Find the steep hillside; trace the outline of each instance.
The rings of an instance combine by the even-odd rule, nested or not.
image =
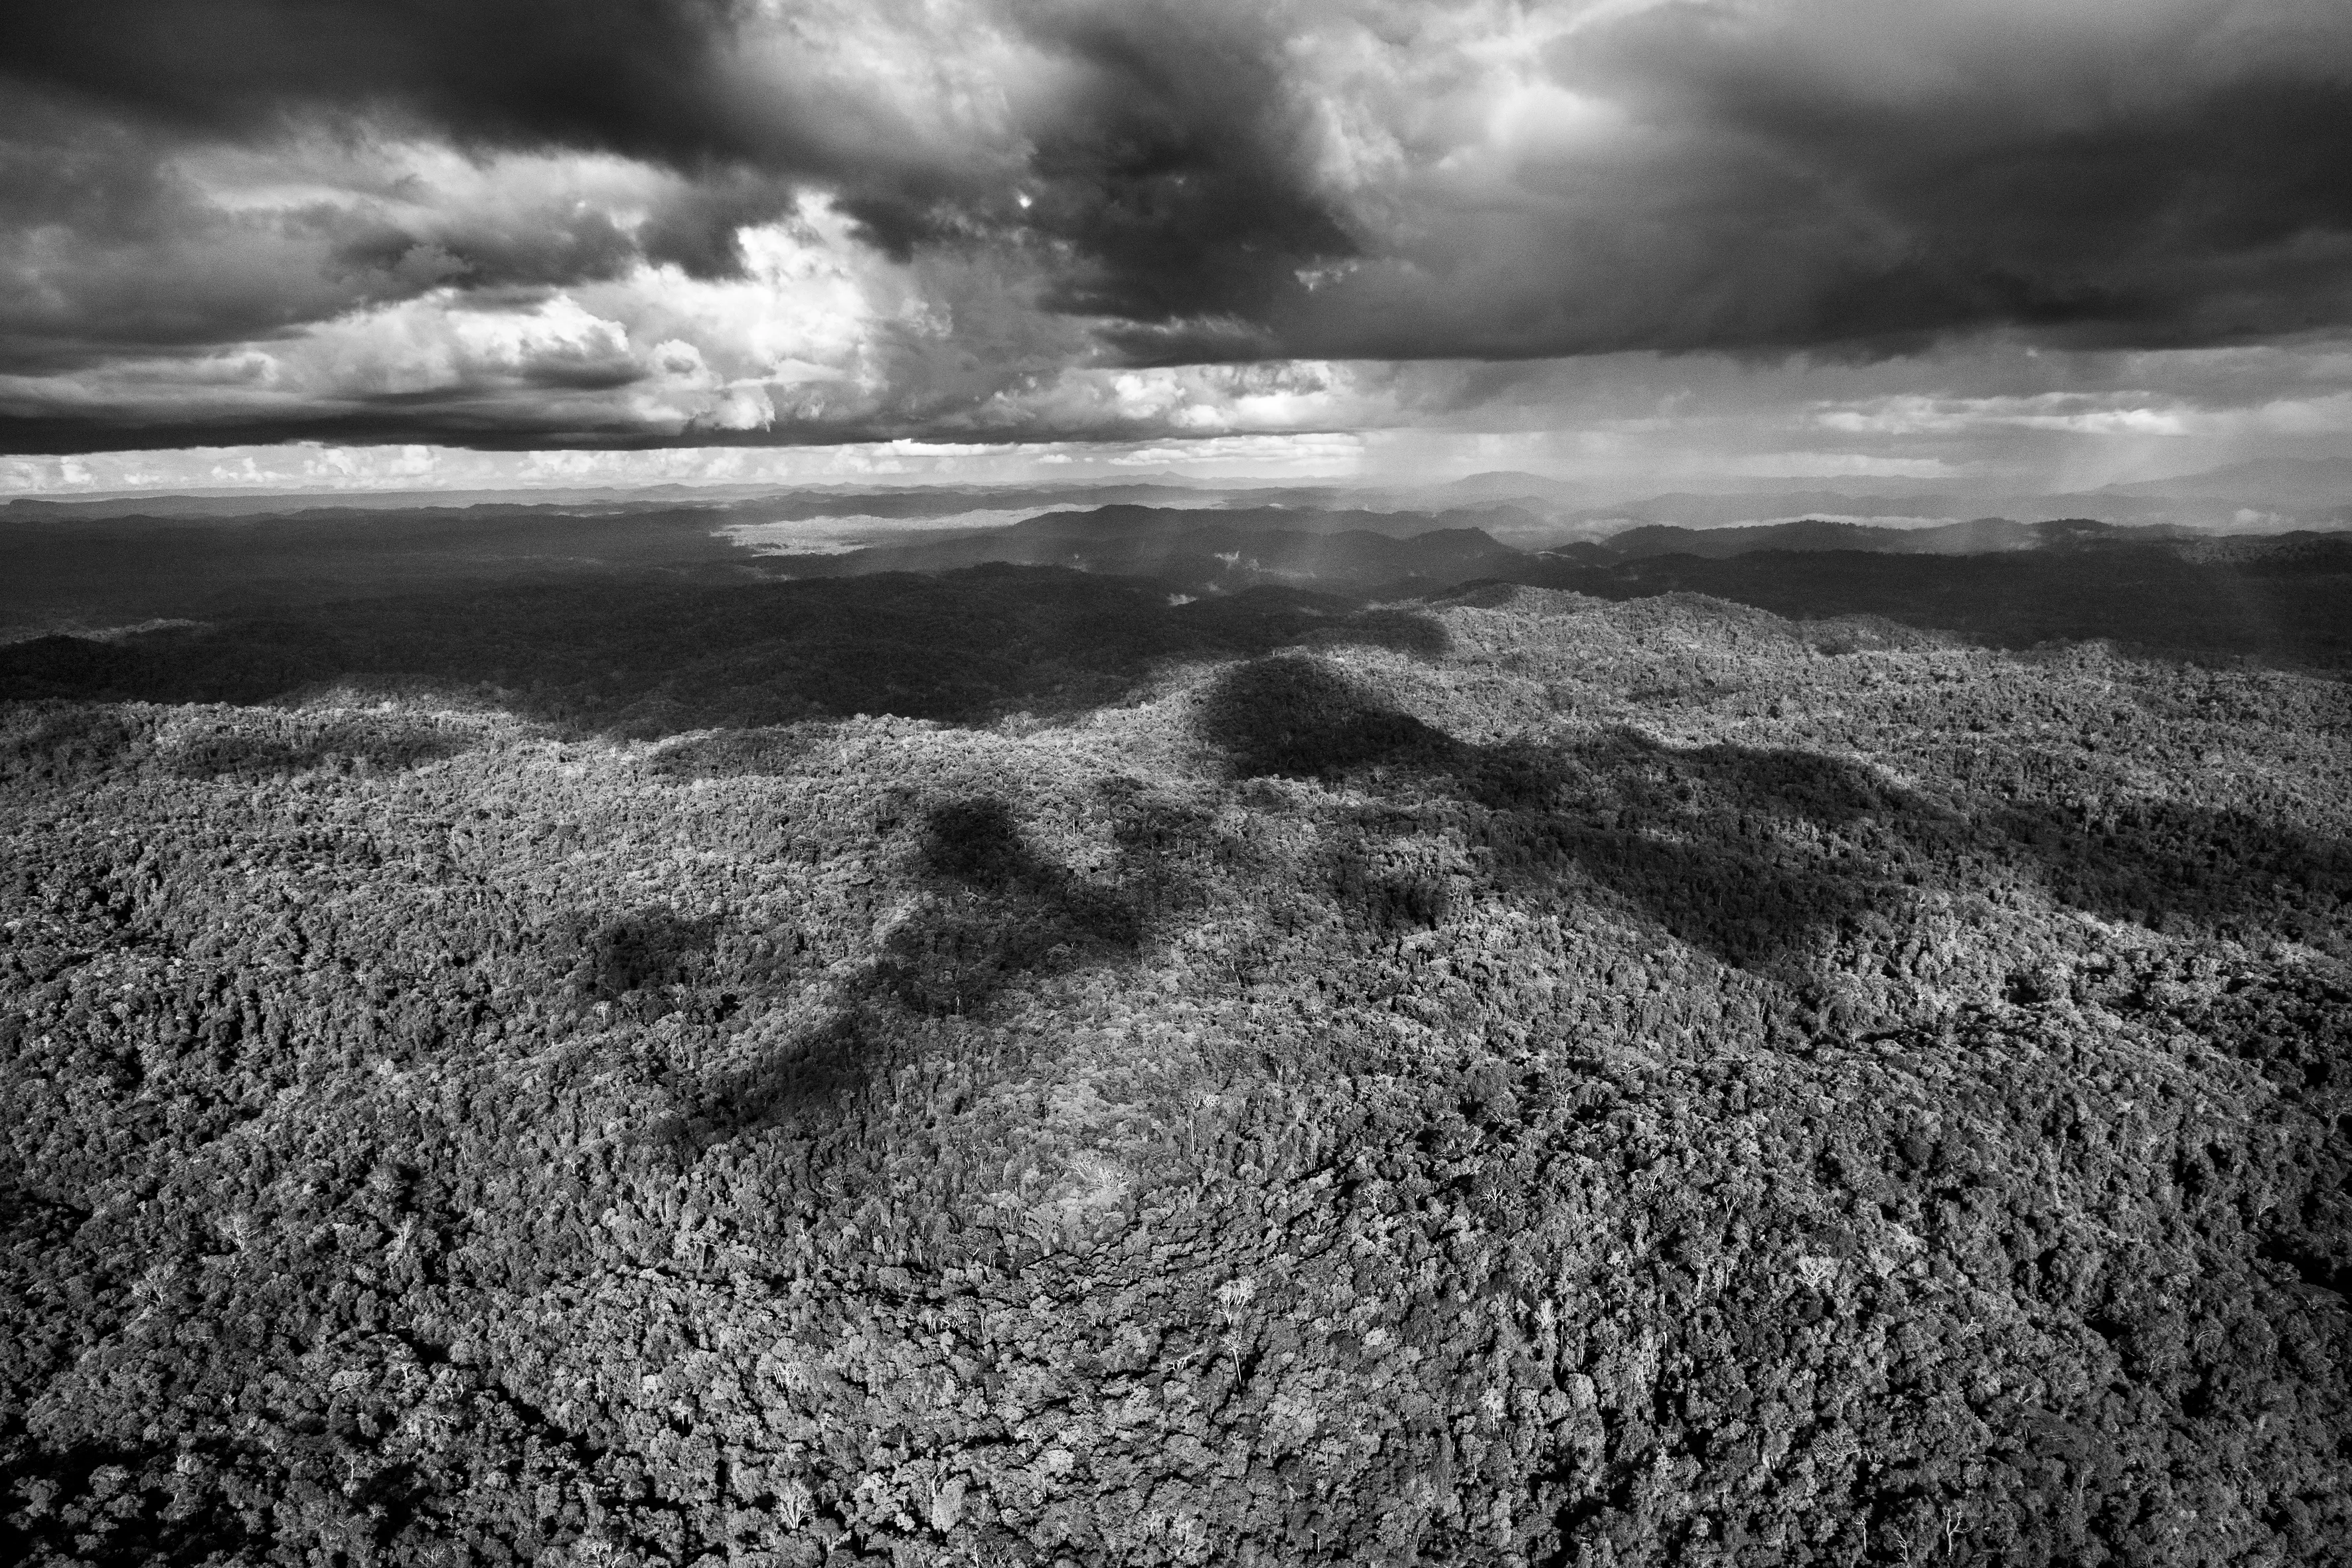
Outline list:
[[[0,1555],[32,1563],[2326,1563],[2352,1530],[2352,701],[2337,681],[2065,649],[2006,654],[1870,618],[1804,623],[1687,595],[1625,602],[1496,586],[1407,613],[1277,602],[1245,632],[1150,620],[1095,682],[926,710],[883,680],[854,688],[867,714],[728,729],[414,681],[250,707],[49,700],[11,705],[0,738],[1,1219]],[[859,616],[789,647],[856,670]]]

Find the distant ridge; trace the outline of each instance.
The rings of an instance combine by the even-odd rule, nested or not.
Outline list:
[[[2261,458],[2179,477],[2113,485],[2096,493],[2119,496],[2225,498],[2251,504],[2303,508],[2352,504],[2352,458]]]
[[[277,517],[332,512],[452,511],[478,507],[614,512],[760,506],[769,519],[845,515],[921,518],[982,509],[1009,510],[1085,501],[1206,503],[1228,492],[1194,486],[1139,482],[1110,485],[932,486],[918,488],[877,488],[866,486],[665,485],[624,489],[271,492],[137,494],[84,498],[22,497],[0,503],[0,521],[42,519]]]
[[[781,564],[796,576],[851,576],[890,571],[935,572],[994,563],[1074,567],[1087,572],[1157,578],[1186,592],[1216,595],[1260,585],[1366,586],[1423,579],[1441,584],[1508,570],[1528,555],[1496,541],[1480,523],[1525,518],[1509,508],[1413,514],[1272,508],[1200,510],[1116,505],[1088,510],[1041,514],[1009,526],[823,556],[782,556]]]
[[[2080,549],[2113,545],[2157,543],[2209,537],[2195,531],[2172,525],[2123,526],[2084,518],[2060,519],[2028,524],[1999,517],[1984,517],[1942,526],[1899,529],[1812,518],[1774,524],[1703,529],[1646,524],[1612,536],[1599,545],[1606,552],[1626,558],[1670,554],[1721,559],[1763,551],[1806,552],[1846,551],[1892,554],[1968,555],[2041,549]]]
[[[1477,472],[1437,488],[1443,491],[1479,497],[1534,497],[1555,500],[1591,494],[1591,487],[1521,470],[1504,469]]]
[[[1397,512],[1283,507],[1178,509],[1124,503],[1088,510],[1044,513],[1005,526],[888,543],[824,557],[781,554],[778,560],[794,575],[852,576],[879,571],[938,571],[993,562],[1076,566],[1083,570],[1181,579],[1189,591],[1222,592],[1253,582],[1298,582],[1316,576],[1351,584],[1468,571],[1505,573],[1513,562],[1556,558],[1592,563],[1670,556],[1723,560],[1763,552],[1950,556],[2144,547],[2179,548],[2224,537],[2171,524],[2124,525],[2078,516],[2027,523],[1992,515],[1925,527],[1888,527],[1823,518],[1706,529],[1654,522],[1532,551],[1504,542],[1495,535],[1540,531],[1540,519],[1513,505]],[[2268,542],[2305,536],[2240,536],[2242,558],[2257,558]]]

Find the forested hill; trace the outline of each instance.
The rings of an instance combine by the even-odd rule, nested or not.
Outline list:
[[[2244,542],[2208,540],[1949,556],[1843,551],[1759,551],[1720,559],[1663,553],[1623,562],[1552,554],[1515,567],[1509,579],[1622,601],[1680,591],[1706,594],[1801,619],[1869,614],[2013,650],[2103,638],[2159,657],[2257,658],[2305,668],[2352,670],[2352,539],[2332,534]]]
[[[712,591],[664,641],[648,618],[530,621],[529,595],[457,598],[434,627],[349,606],[273,644],[303,679],[373,649],[414,667],[436,646],[512,649],[506,693],[437,676],[297,689],[267,704],[50,698],[0,709],[0,1559],[33,1563],[1261,1564],[2332,1563],[2352,1533],[2352,710],[2341,681],[2289,669],[2139,658],[2100,645],[2009,652],[1875,618],[1799,621],[1686,594],[1622,601],[1492,584],[1400,611],[1278,593],[1172,605],[1163,587],[1034,568]],[[104,681],[195,680],[227,647],[58,639],[9,667],[123,656]],[[880,716],[865,657],[937,624],[930,718]],[[734,658],[792,721],[720,728],[696,691]]]
[[[1405,599],[1486,580],[1565,589],[1615,600],[1692,590],[1803,618],[1868,613],[2018,648],[2046,641],[2110,638],[2158,652],[2266,658],[2339,668],[2352,662],[2352,532],[2223,538],[2170,527],[2123,528],[2081,518],[2025,525],[1997,518],[1917,530],[1812,521],[1704,530],[1651,525],[1550,549],[1518,548],[1470,523],[1523,529],[1528,519],[1507,508],[1453,514],[1327,512],[1280,509],[1176,510],[1121,506],[1040,516],[1009,526],[826,555],[777,555],[773,568],[803,580],[905,571],[942,572],[997,561],[1148,577],[1197,596],[1274,584]]]

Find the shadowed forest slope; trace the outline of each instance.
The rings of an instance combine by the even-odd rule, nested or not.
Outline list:
[[[1441,634],[1427,617],[1300,590],[1269,588],[1191,604],[1150,583],[998,564],[937,576],[891,574],[847,581],[709,586],[618,582],[524,585],[349,602],[105,639],[53,636],[0,647],[0,697],[252,702],[351,679],[453,691],[551,722],[645,737],[709,726],[763,727],[806,718],[883,714],[966,722],[1022,710],[1068,714],[1117,700],[1167,659],[1260,652],[1292,642],[1362,640],[1427,650]]]
[[[1625,602],[1492,586],[1407,617],[1283,598],[1234,624],[1019,574],[1053,590],[951,633],[946,666],[1091,614],[1127,638],[1073,675],[976,678],[897,716],[845,712],[888,685],[775,618],[712,622],[710,652],[782,647],[765,689],[847,696],[649,701],[624,638],[551,658],[569,674],[465,703],[380,684],[229,707],[203,650],[110,669],[116,698],[17,701],[0,728],[1,1289],[0,1552],[29,1563],[2326,1563],[2352,1529],[2352,700],[2335,680],[2125,657],[2098,645],[2009,654],[1866,617],[1807,623],[1691,595]],[[331,683],[337,652],[269,674]]]

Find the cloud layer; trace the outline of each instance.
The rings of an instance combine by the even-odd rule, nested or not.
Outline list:
[[[1207,434],[1361,421],[1363,361],[1506,362],[1642,351],[1867,361],[1989,336],[2063,350],[2183,350],[2287,341],[2352,321],[2352,13],[2335,0],[1956,0],[1909,7],[1863,0],[84,0],[19,23],[0,77],[0,448],[33,452],[305,438],[522,447]]]

